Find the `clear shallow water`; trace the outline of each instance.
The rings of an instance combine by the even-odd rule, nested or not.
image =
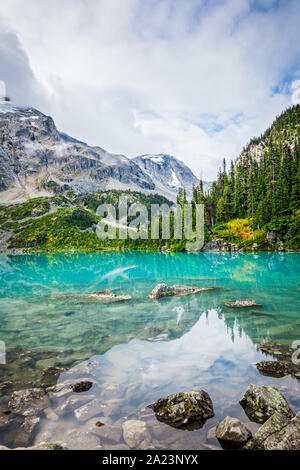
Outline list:
[[[50,365],[59,365],[69,369],[58,379],[63,382],[69,375],[81,377],[86,361],[94,363],[93,378],[99,385],[99,400],[109,408],[112,399],[119,405],[109,418],[118,423],[127,416],[137,417],[141,408],[166,394],[198,388],[206,390],[213,400],[216,418],[208,421],[203,429],[192,433],[173,430],[180,435],[175,443],[164,443],[165,448],[176,444],[180,449],[191,445],[191,434],[197,442],[203,441],[206,431],[227,414],[248,420],[238,402],[249,383],[280,386],[294,411],[300,408],[300,389],[297,380],[289,377],[279,379],[262,376],[253,364],[267,357],[255,348],[255,343],[270,341],[289,345],[300,338],[299,278],[300,254],[261,253],[257,254],[185,254],[132,253],[120,253],[20,256],[0,256],[0,340],[5,342],[8,354],[8,363],[5,370],[19,389],[29,384],[35,372]],[[217,288],[213,291],[191,296],[169,298],[155,302],[145,299],[158,282]],[[110,289],[117,293],[127,293],[133,296],[133,301],[110,304],[80,299],[76,295],[103,289]],[[40,434],[47,432],[58,437],[65,434],[65,429],[81,427],[71,414],[52,424],[46,419],[42,420]],[[223,302],[249,297],[255,299],[263,307],[246,309],[228,309]],[[23,362],[9,359],[17,349],[29,357],[28,351],[35,351],[35,359]],[[111,395],[105,391],[110,384],[116,385]],[[0,365],[0,380],[4,381],[3,371]],[[63,294],[74,295],[66,298]]]

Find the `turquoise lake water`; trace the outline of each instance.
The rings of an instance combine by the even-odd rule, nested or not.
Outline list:
[[[114,384],[120,404],[114,420],[137,414],[139,409],[167,394],[201,388],[207,391],[213,400],[216,417],[205,424],[206,429],[227,415],[246,418],[238,402],[250,383],[281,387],[293,410],[298,411],[300,407],[300,383],[292,377],[276,378],[261,376],[254,363],[267,358],[272,359],[256,349],[255,344],[266,341],[290,345],[300,339],[300,314],[299,287],[300,255],[295,253],[228,254],[206,253],[191,254],[183,253],[168,254],[131,252],[106,253],[6,256],[0,256],[0,341],[5,342],[8,361],[17,388],[24,387],[33,368],[42,367],[44,363],[10,364],[10,354],[19,351],[26,356],[32,351],[43,360],[49,354],[51,364],[63,366],[68,369],[60,378],[63,382],[65,373],[75,373],[89,360],[96,364],[94,376],[99,386]],[[212,291],[184,297],[176,297],[153,301],[146,298],[155,286],[160,282],[205,287],[216,287]],[[132,301],[111,304],[85,299],[75,296],[109,288],[117,294],[131,294]],[[239,310],[225,307],[224,302],[251,297],[262,306]],[[3,377],[0,364],[0,381]]]

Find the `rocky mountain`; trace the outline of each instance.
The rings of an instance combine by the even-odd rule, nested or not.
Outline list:
[[[59,194],[71,189],[77,194],[81,194],[112,189],[123,190],[129,189],[146,193],[157,193],[174,200],[179,186],[186,186],[189,195],[193,184],[198,184],[198,180],[190,170],[184,164],[173,157],[167,155],[145,156],[130,159],[123,155],[115,155],[108,152],[99,147],[92,147],[63,133],[58,131],[52,118],[33,108],[27,107],[19,107],[9,102],[1,102],[0,107],[0,196],[1,202],[17,201],[26,198]]]
[[[77,193],[85,193],[112,188],[117,189],[154,190],[155,186],[151,179],[131,160],[122,155],[113,155],[98,147],[91,147],[58,131],[52,118],[45,115],[35,109],[16,107],[9,103],[0,103],[0,179],[1,199],[14,200],[25,195],[31,197],[39,195],[46,195],[54,189],[59,192],[67,188],[72,189]]]
[[[192,197],[193,186],[198,186],[199,181],[190,169],[182,162],[170,155],[160,154],[152,155],[148,154],[135,157],[133,160],[141,169],[155,184],[156,189],[162,194],[171,199],[174,199],[174,194],[177,195],[179,187],[186,188],[188,197]],[[204,190],[208,189],[210,183],[204,183]]]

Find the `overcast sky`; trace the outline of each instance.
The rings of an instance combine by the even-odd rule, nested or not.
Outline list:
[[[0,78],[6,82],[8,95],[17,103],[30,105],[53,117],[59,129],[92,145],[99,145],[112,153],[122,153],[130,157],[145,153],[169,153],[182,160],[192,168],[197,176],[201,175],[207,180],[214,178],[223,158],[235,158],[250,138],[263,132],[277,114],[294,103],[300,102],[300,0],[22,0],[0,0]]]

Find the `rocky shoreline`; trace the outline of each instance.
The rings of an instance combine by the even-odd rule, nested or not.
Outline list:
[[[300,249],[291,249],[285,248],[281,245],[277,246],[270,244],[266,247],[253,246],[251,249],[238,248],[238,245],[232,243],[228,243],[222,239],[214,239],[205,244],[203,248],[198,252],[207,253],[231,253],[235,254],[240,253],[266,252],[275,253],[299,253]],[[106,247],[108,248],[102,247],[98,250],[93,249],[71,248],[52,249],[28,248],[10,248],[0,249],[0,254],[7,255],[12,255],[14,256],[26,254],[25,255],[65,253],[67,254],[72,253],[80,253],[108,251],[118,251],[118,248]],[[163,254],[171,253],[171,249],[164,250],[163,247],[156,250],[143,249],[139,249],[139,251],[165,253]],[[132,251],[131,248],[122,247],[122,251]]]
[[[2,440],[0,450],[19,449],[41,450],[46,449],[60,450],[65,449],[161,449],[182,447],[182,436],[178,432],[199,431],[200,435],[191,433],[195,448],[216,450],[220,448],[267,449],[300,449],[300,419],[299,410],[295,417],[284,395],[275,387],[257,386],[251,383],[239,402],[249,420],[245,423],[233,416],[227,416],[220,422],[215,422],[215,410],[209,394],[203,390],[182,391],[159,399],[155,402],[124,417],[122,409],[130,403],[135,404],[139,383],[132,384],[124,393],[117,384],[99,382],[99,362],[80,362],[76,367],[65,351],[57,352],[52,351],[38,352],[17,350],[9,353],[10,366],[4,366],[1,376],[7,378],[0,383],[0,435]],[[261,375],[276,377],[290,376],[300,381],[300,365],[293,362],[292,357],[295,350],[287,346],[273,343],[261,343],[256,345],[257,350],[276,359],[257,362],[256,367]],[[155,301],[168,297],[198,294],[213,289],[191,286],[158,284],[146,298]],[[132,300],[130,295],[115,295],[112,291],[106,290],[82,295],[87,299],[115,302]],[[227,308],[237,309],[261,306],[253,299],[239,299],[223,303]],[[206,422],[213,419],[216,426],[207,429]],[[61,423],[61,430],[57,431],[57,423]]]
[[[215,410],[209,394],[203,390],[180,392],[161,398],[146,408],[141,408],[127,416],[120,417],[120,409],[127,400],[134,400],[134,387],[132,397],[128,392],[121,398],[118,384],[98,384],[96,379],[98,363],[85,362],[70,370],[57,366],[50,366],[40,370],[40,374],[29,387],[13,391],[9,384],[2,384],[0,395],[0,432],[6,439],[0,446],[0,450],[21,449],[35,450],[100,449],[122,450],[181,448],[182,431],[188,434],[190,445],[194,448],[211,450],[228,449],[300,450],[300,411],[295,416],[284,396],[276,387],[250,385],[240,400],[240,405],[244,410],[249,421],[245,422],[229,415],[220,422],[214,420]],[[278,361],[262,361],[273,366],[262,367],[260,362],[256,365],[260,373],[273,376],[275,371],[286,374],[291,370],[294,377],[300,381],[300,366],[291,363],[291,354],[294,350],[286,346],[272,343],[257,344],[259,350],[269,355],[278,356]],[[56,432],[57,423],[62,420],[65,425],[60,434]],[[215,426],[209,428],[204,424],[210,420],[214,421]],[[75,423],[70,426],[69,416]],[[59,376],[64,379],[59,383]],[[196,430],[199,434],[191,432]]]

